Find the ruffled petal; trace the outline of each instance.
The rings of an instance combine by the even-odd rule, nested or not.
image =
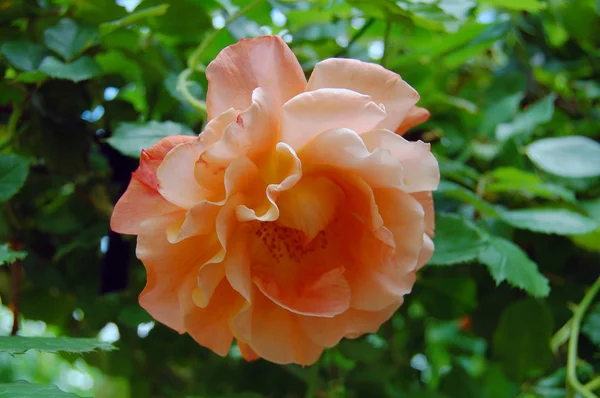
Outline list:
[[[244,301],[229,285],[225,280],[217,287],[209,304],[206,308],[195,307],[186,314],[185,321],[185,327],[194,340],[201,345],[210,349],[222,356],[227,356],[234,338],[229,325],[230,320],[242,309]]]
[[[277,131],[279,124],[279,110],[266,89],[259,87],[252,92],[252,102],[248,108],[237,116],[236,121],[228,125],[224,130],[221,138],[203,153],[201,159],[210,164],[226,165],[234,159],[240,156],[252,157],[258,153],[267,151],[273,147],[277,138]]]
[[[280,210],[280,215],[277,221],[279,225],[304,232],[308,240],[312,240],[324,229],[329,225],[335,216],[338,208],[344,201],[345,197],[344,192],[336,184],[324,177],[312,177],[308,176],[301,179],[298,184],[289,190],[282,192],[277,200],[277,204]]]
[[[423,242],[422,237],[425,232],[424,211],[419,202],[410,195],[400,190],[394,189],[375,189],[374,193],[377,204],[385,225],[393,234],[396,244],[396,253],[398,257],[398,262],[399,272],[403,273],[414,270]]]
[[[147,272],[147,284],[139,298],[140,304],[145,309],[158,321],[180,332],[185,332],[184,321],[185,312],[181,309],[192,296],[194,287],[197,286],[197,277],[199,268],[221,250],[215,235],[192,237],[175,244],[168,243],[166,231],[172,223],[179,223],[184,216],[185,212],[178,212],[144,221],[141,225],[136,252],[137,256],[145,265]]]
[[[209,120],[232,107],[236,109],[247,109],[251,104],[251,98],[253,90],[258,87],[264,88],[274,100],[278,109],[291,98],[304,91],[306,84],[306,79],[301,67],[293,53],[284,41],[279,36],[265,36],[251,39],[242,39],[237,43],[224,49],[209,65],[206,70],[206,76],[208,81],[207,104]]]
[[[296,363],[302,365],[310,365],[317,361],[323,350],[323,346],[319,346],[310,339],[303,330],[299,322],[300,315],[295,314],[278,306],[258,291],[253,291],[253,304],[244,311],[234,317],[231,323],[234,335],[239,339],[247,343],[257,355],[269,361],[280,364]]]
[[[195,165],[205,148],[200,138],[197,138],[192,141],[179,145],[171,150],[167,155],[157,170],[157,174],[159,186],[159,192],[169,201],[187,210],[192,208],[195,205],[210,195],[210,191],[202,187],[197,181],[195,177]]]
[[[403,120],[399,127],[396,129],[395,133],[401,135],[405,133],[413,127],[423,123],[428,120],[430,116],[430,112],[426,109],[422,107],[414,106],[410,110]]]
[[[237,207],[236,212],[238,221],[242,222],[255,220],[262,221],[273,221],[279,218],[279,209],[276,203],[277,199],[281,193],[290,189],[297,184],[302,175],[302,163],[293,149],[285,143],[281,142],[276,145],[276,149],[262,158],[258,166],[262,179],[268,184],[266,188],[266,195],[260,195],[258,202],[254,203],[254,206],[249,206],[245,204]]]
[[[431,238],[427,234],[423,234],[423,243],[422,248],[419,254],[419,257],[415,271],[416,271],[423,267],[431,258],[434,252],[434,244]]]
[[[411,193],[411,196],[417,200],[422,206],[424,211],[425,231],[430,237],[434,236],[435,221],[434,204],[432,192],[428,191],[421,192],[417,192]]]
[[[440,173],[437,160],[430,150],[430,145],[422,142],[423,141],[410,142],[398,135],[388,130],[373,130],[361,136],[367,148],[371,151],[381,148],[388,150],[402,165],[404,172],[404,190],[408,192],[431,191],[437,189],[440,179]]]
[[[350,59],[333,58],[317,63],[307,85],[307,91],[325,88],[343,88],[352,90],[362,94],[368,95],[378,104],[382,103],[385,107],[387,117],[376,127],[396,130],[409,111],[419,99],[419,94],[397,74],[386,69],[379,65]]]
[[[240,341],[238,341],[238,345],[241,354],[244,359],[249,362],[254,361],[260,358],[252,349],[249,345]]]
[[[139,168],[132,174],[132,178],[126,191],[116,204],[112,214],[110,224],[113,231],[120,233],[138,235],[140,223],[147,219],[180,210],[179,207],[165,200],[158,192],[158,180],[156,176],[156,170],[162,162],[167,153],[177,145],[193,140],[196,137],[188,136],[169,136],[160,140],[154,145],[141,153]]]
[[[351,291],[344,275],[344,268],[340,267],[332,269],[322,274],[312,278],[300,277],[301,281],[295,281],[295,286],[286,287],[281,285],[280,280],[265,267],[261,272],[256,272],[253,280],[261,292],[279,306],[291,312],[302,315],[321,317],[332,317],[345,311],[349,308]]]
[[[327,131],[318,135],[297,153],[304,166],[309,169],[328,168],[334,168],[343,172],[355,173],[362,178],[372,187],[403,187],[403,169],[399,160],[386,149],[380,148],[368,149],[359,135],[354,131],[347,129],[336,129]]]
[[[288,143],[294,149],[300,148],[314,137],[327,130],[339,128],[348,128],[359,133],[371,130],[387,117],[386,112],[375,103],[369,96],[345,89],[321,89],[302,93],[293,98],[284,105],[281,127],[281,141]]]
[[[332,318],[312,317],[300,317],[300,323],[304,331],[316,344],[327,347],[332,347],[338,344],[342,338],[355,338],[367,333],[376,333],[382,323],[388,320],[401,305],[403,299],[399,298],[396,302],[385,308],[379,311],[363,311],[350,308],[346,311]]]
[[[160,193],[139,180],[134,174],[126,191],[115,206],[110,221],[110,228],[114,231],[123,234],[128,234],[137,235],[140,231],[140,225],[144,220],[181,210],[182,209],[164,199]]]

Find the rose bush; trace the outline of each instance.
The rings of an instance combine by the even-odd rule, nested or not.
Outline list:
[[[138,235],[137,256],[146,266],[148,281],[139,302],[155,319],[182,333],[187,332],[200,344],[226,356],[235,338],[245,359],[261,357],[277,363],[311,364],[317,360],[325,347],[331,347],[344,337],[352,338],[375,331],[398,309],[414,284],[416,272],[433,254],[434,216],[432,194],[439,182],[439,169],[427,143],[407,141],[398,134],[428,118],[428,111],[414,106],[420,96],[396,74],[376,65],[348,59],[330,59],[317,64],[308,82],[294,54],[278,36],[244,40],[223,50],[206,70],[209,87],[207,95],[208,123],[199,137],[169,136],[142,153],[139,167],[114,210],[110,225],[116,232]]]

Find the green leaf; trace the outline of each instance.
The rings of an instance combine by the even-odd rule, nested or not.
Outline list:
[[[0,154],[0,202],[4,202],[8,200],[20,190],[26,181],[29,171],[29,161],[25,158],[15,154]]]
[[[460,216],[451,214],[439,214],[436,218],[436,234],[434,239],[435,247],[435,251],[433,256],[429,263],[433,265],[449,265],[467,262],[475,259],[486,246],[487,242],[487,238],[481,230],[473,223]]]
[[[497,139],[501,141],[505,141],[515,136],[527,133],[530,134],[534,128],[551,120],[554,113],[554,102],[556,98],[556,94],[553,93],[541,99],[524,111],[518,114],[517,115],[512,122],[499,124],[496,128],[495,134]]]
[[[447,181],[441,181],[436,192],[455,199],[459,200],[472,206],[480,213],[494,217],[497,217],[499,214],[498,210],[491,204],[487,202],[473,192],[457,184]]]
[[[570,178],[577,178],[596,177],[600,176],[600,144],[592,139],[582,136],[566,136],[568,137],[547,138],[536,141],[529,145],[526,150],[529,157],[536,166],[547,172],[558,176]]]
[[[501,213],[502,220],[515,228],[526,229],[536,232],[549,234],[568,235],[574,235],[585,234],[593,231],[598,227],[598,223],[591,219],[580,214],[566,209],[542,208],[536,208],[534,209],[529,209],[506,211]]]
[[[40,64],[46,53],[46,50],[39,44],[28,41],[14,41],[4,43],[0,48],[0,50],[12,66],[27,71],[35,71]]]
[[[142,149],[146,149],[152,146],[159,140],[165,137],[175,135],[194,135],[193,131],[183,125],[169,121],[161,122],[152,121],[147,123],[123,123],[118,126],[111,137],[107,139],[108,143],[124,155],[139,158]]]
[[[506,280],[511,285],[520,288],[535,297],[546,297],[550,291],[548,280],[540,273],[536,264],[516,245],[509,241],[499,237],[490,237],[488,246],[479,256],[479,261],[488,266],[488,268],[497,285]]]
[[[80,25],[76,22],[68,18],[64,18],[59,21],[57,25],[46,29],[44,32],[44,41],[47,47],[59,54],[64,59],[68,61],[80,54],[86,48],[87,48],[98,35],[98,31],[95,27]]]
[[[46,352],[57,352],[61,351],[65,352],[80,353],[89,352],[97,350],[115,350],[114,346],[108,343],[102,342],[96,339],[90,338],[56,337],[32,337],[10,336],[0,336],[0,352],[7,352],[13,354],[23,353],[29,350],[34,350]]]
[[[537,11],[542,10],[546,8],[546,4],[538,0],[481,0],[481,3],[488,4],[493,6],[505,8],[513,10],[524,11]]]
[[[39,69],[40,71],[53,78],[69,80],[77,82],[89,79],[99,75],[102,71],[90,56],[83,56],[70,63],[64,63],[56,58],[48,55],[42,62]]]
[[[34,384],[23,381],[5,384],[0,384],[0,398],[78,398],[78,395],[62,391],[56,385],[46,385]]]
[[[148,8],[143,10],[133,12],[125,17],[115,21],[107,22],[100,25],[100,35],[104,36],[120,28],[133,24],[139,20],[149,17],[156,16],[160,16],[164,15],[169,7],[169,4],[162,4],[157,6]]]
[[[600,303],[597,303],[586,316],[583,323],[582,329],[582,333],[587,337],[595,344],[600,347]]]
[[[545,182],[535,174],[515,168],[509,167],[502,167],[493,170],[485,176],[489,177],[493,180],[485,185],[485,193],[518,193],[528,198],[536,198],[555,199],[559,198],[569,202],[575,201],[575,196],[573,192],[559,185]]]
[[[27,252],[16,251],[11,249],[8,243],[0,245],[0,265],[10,264],[18,260],[22,260],[27,257]]]
[[[552,314],[545,304],[532,299],[528,299],[513,304],[504,310],[500,318],[499,324],[493,336],[493,354],[501,363],[506,374],[518,381],[523,381],[527,378],[541,374],[552,363],[552,355],[549,342],[552,336],[553,322]]]

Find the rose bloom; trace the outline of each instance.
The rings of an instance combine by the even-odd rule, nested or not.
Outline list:
[[[326,347],[335,346],[343,337],[352,338],[375,331],[398,309],[416,281],[416,271],[430,259],[433,249],[434,212],[431,192],[439,184],[439,167],[427,143],[409,142],[397,134],[427,119],[429,112],[414,106],[420,96],[400,76],[377,65],[349,59],[329,59],[317,64],[308,82],[295,56],[280,37],[270,36],[244,40],[223,50],[206,70],[208,123],[200,136],[170,136],[141,153],[140,167],[134,172],[128,189],[115,206],[110,225],[115,232],[138,235],[136,254],[147,269],[147,284],[139,299],[141,305],[158,321],[182,333],[188,332],[199,344],[225,356],[235,338],[244,359],[264,358],[275,363],[313,364]]]

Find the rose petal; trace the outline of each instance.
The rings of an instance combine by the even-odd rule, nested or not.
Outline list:
[[[434,252],[434,244],[430,237],[426,233],[423,236],[423,245],[421,250],[419,254],[419,258],[415,270],[416,271],[423,267],[431,258]]]
[[[306,91],[310,91],[325,88],[343,88],[355,91],[359,93],[371,96],[373,101],[378,104],[382,103],[385,107],[387,117],[376,127],[396,130],[408,112],[419,99],[418,93],[411,87],[397,74],[386,69],[379,65],[351,59],[333,58],[317,63],[308,82]]]
[[[284,41],[279,36],[264,36],[252,39],[242,39],[237,43],[222,50],[206,69],[206,76],[208,81],[207,104],[209,120],[229,108],[246,109],[251,105],[251,98],[253,90],[258,87],[264,88],[274,100],[278,109],[291,98],[304,91],[306,80],[302,69],[295,56]]]
[[[376,148],[371,151],[366,147],[361,138],[356,132],[348,129],[336,129],[327,131],[317,136],[299,151],[299,156],[303,164],[313,167],[335,168],[344,172],[355,173],[373,187],[403,187],[403,170],[400,161],[396,158],[386,149]]]
[[[432,192],[428,191],[418,192],[411,193],[411,196],[417,200],[422,206],[424,210],[425,231],[430,237],[434,236],[435,221],[434,204]]]
[[[363,311],[350,308],[346,311],[332,318],[310,317],[300,317],[300,323],[304,331],[316,344],[327,347],[332,347],[338,344],[342,337],[355,338],[367,333],[376,333],[383,322],[387,321],[400,306],[404,299],[400,298],[396,302],[385,308],[379,311]]]
[[[300,315],[294,314],[278,306],[257,290],[253,294],[253,304],[233,318],[231,325],[235,336],[246,342],[257,355],[269,361],[280,364],[296,363],[302,365],[310,365],[317,361],[324,348],[316,344],[310,339],[302,329],[299,322]]]
[[[238,341],[238,345],[241,354],[244,359],[249,362],[254,361],[260,358],[251,348],[248,344]]]
[[[326,178],[322,177],[304,177],[294,187],[289,190],[282,192],[277,200],[277,206],[279,207],[280,213],[277,223],[282,226],[295,229],[304,232],[310,241],[328,225],[333,219],[339,206],[343,203],[345,194],[337,185]]]
[[[230,320],[241,310],[244,302],[234,290],[224,280],[216,289],[211,300],[209,305],[205,308],[195,307],[185,316],[185,326],[188,332],[199,344],[212,350],[222,356],[227,356],[234,338],[229,325]]]
[[[140,305],[148,311],[158,321],[180,332],[184,331],[184,314],[182,310],[182,303],[179,298],[179,292],[184,300],[191,300],[192,290],[180,291],[196,284],[198,271],[201,265],[208,261],[221,249],[216,236],[192,237],[175,244],[168,243],[166,232],[167,228],[174,223],[180,222],[185,213],[179,212],[144,221],[141,225],[136,252],[137,256],[145,265],[147,272],[147,283],[139,299]],[[190,285],[185,282],[190,279],[194,282]]]
[[[202,160],[211,164],[226,165],[234,159],[240,156],[246,156],[251,157],[272,148],[277,138],[277,128],[279,124],[279,108],[275,105],[274,100],[264,88],[256,88],[252,93],[252,101],[250,106],[243,112],[238,115],[235,122],[228,125],[224,130],[221,138],[205,151],[202,155]]]
[[[302,286],[292,287],[283,287],[276,275],[269,275],[267,268],[258,275],[254,276],[253,280],[261,292],[279,306],[291,312],[302,315],[321,317],[332,317],[345,311],[349,308],[351,291],[348,284],[343,275],[344,267],[337,267],[314,278],[301,278],[305,281],[294,281]]]
[[[430,116],[430,112],[426,109],[418,106],[413,106],[409,111],[398,128],[396,129],[395,133],[401,135],[405,133],[410,129],[415,126],[423,123],[428,120]]]
[[[386,112],[379,107],[369,96],[345,89],[321,89],[300,94],[288,101],[283,107],[283,113],[281,125],[281,140],[287,143],[294,149],[300,148],[318,134],[331,129],[342,128],[348,128],[359,133],[371,130],[386,118]]]
[[[110,222],[112,230],[119,233],[137,235],[139,231],[139,225],[146,219],[158,216],[179,210],[179,207],[167,201],[158,193],[158,180],[155,172],[168,152],[176,146],[195,139],[191,136],[170,136],[162,139],[148,149],[142,151],[140,158],[140,166],[133,174],[128,188],[116,204],[112,214]]]
[[[140,225],[144,220],[170,213],[180,211],[179,207],[164,199],[160,193],[142,182],[134,175],[126,191],[115,206],[110,221],[110,228],[114,231],[123,234],[129,234],[136,235],[140,233]]]
[[[197,138],[192,141],[179,145],[169,152],[157,170],[157,174],[159,185],[159,192],[169,201],[187,210],[191,209],[195,205],[211,195],[209,191],[198,184],[194,174],[195,165],[205,148],[200,138]]]
[[[410,142],[388,130],[373,130],[361,136],[367,148],[372,151],[378,148],[383,148],[390,151],[393,156],[401,163],[404,173],[404,190],[408,192],[431,191],[437,189],[440,179],[440,175],[438,163],[436,159],[430,150],[430,145],[422,142],[423,141]]]

